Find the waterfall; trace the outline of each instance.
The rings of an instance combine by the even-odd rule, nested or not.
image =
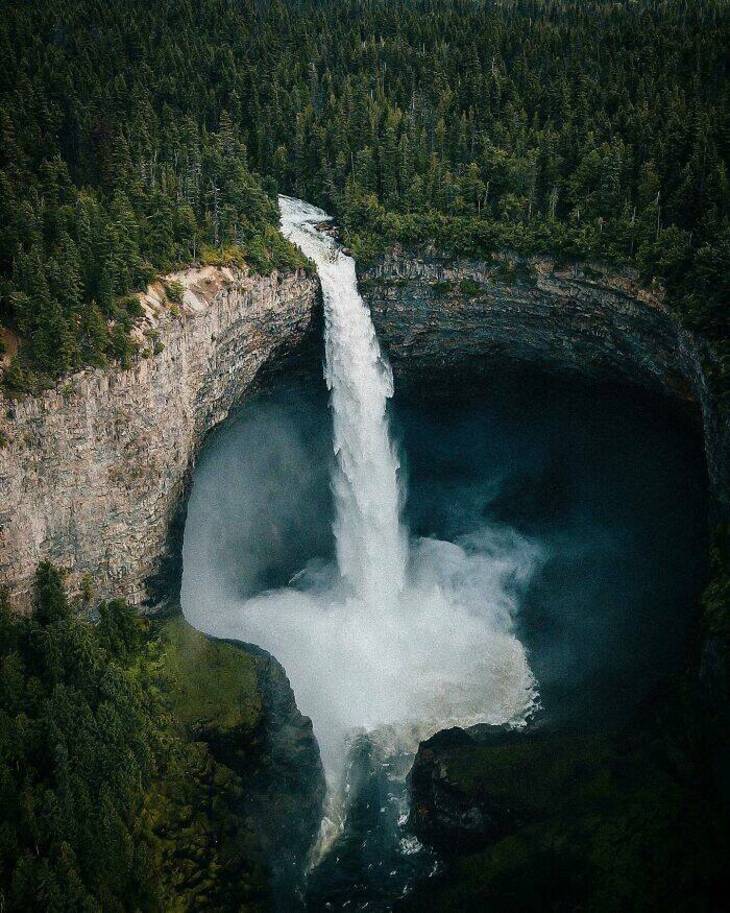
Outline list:
[[[325,376],[330,402],[331,436],[320,377],[306,374],[307,398],[294,393],[302,379],[298,373],[285,381],[278,396],[286,405],[266,399],[271,389],[248,401],[239,414],[240,432],[213,446],[213,459],[198,464],[185,533],[182,607],[190,622],[207,633],[254,644],[278,658],[289,677],[299,709],[313,721],[329,789],[321,832],[312,860],[323,879],[356,879],[358,889],[369,874],[342,861],[338,851],[353,848],[376,879],[386,872],[391,897],[404,895],[412,881],[416,856],[430,867],[430,857],[407,830],[408,790],[405,779],[419,743],[443,728],[487,724],[522,727],[538,705],[538,690],[525,649],[515,633],[517,614],[535,571],[550,553],[540,544],[495,519],[489,508],[504,482],[497,455],[482,468],[483,455],[499,440],[499,425],[489,410],[458,434],[442,409],[424,427],[430,439],[425,459],[435,461],[433,479],[453,474],[448,461],[456,446],[466,456],[481,437],[489,446],[475,449],[474,472],[484,476],[475,488],[445,485],[436,502],[449,521],[433,524],[443,538],[411,534],[397,449],[390,434],[388,408],[394,393],[393,374],[382,354],[370,314],[358,291],[355,262],[339,248],[329,231],[327,213],[301,201],[280,196],[282,232],[314,262],[322,284],[325,320]],[[409,439],[417,459],[418,439]]]
[[[401,494],[398,477],[399,461],[389,433],[386,405],[394,390],[391,366],[383,358],[368,310],[358,292],[355,264],[320,227],[330,219],[324,211],[301,201],[283,196],[279,198],[283,233],[315,262],[322,286],[325,315],[325,373],[333,414],[333,443],[337,461],[333,483],[336,511],[335,531],[338,565],[342,578],[352,586],[353,592],[376,611],[392,609],[405,584],[408,542],[400,520]]]
[[[333,444],[336,460],[332,482],[336,513],[334,528],[339,572],[355,597],[342,608],[370,621],[367,627],[360,626],[358,633],[367,643],[376,629],[388,630],[396,641],[404,635],[417,641],[421,623],[431,621],[430,615],[413,615],[413,594],[407,593],[408,539],[401,521],[402,492],[399,482],[399,459],[388,429],[387,402],[394,392],[392,369],[382,355],[370,314],[358,290],[355,263],[337,244],[326,228],[330,218],[323,210],[294,198],[279,196],[282,233],[316,264],[322,287],[325,322],[325,376],[330,395],[333,423]],[[463,668],[450,670],[451,682],[445,676],[429,681],[420,696],[421,707],[405,725],[378,727],[368,735],[374,751],[391,760],[387,767],[393,771],[398,754],[414,752],[420,739],[429,735],[450,718],[475,722],[484,718],[484,696],[473,676],[466,650],[459,653]],[[320,840],[313,854],[315,863],[325,856],[343,825],[350,786],[346,780],[333,783],[330,776],[330,790]],[[417,690],[423,659],[413,666],[407,660],[403,668],[413,680],[404,687]],[[451,607],[438,586],[435,591],[437,608],[447,612]],[[393,781],[391,797],[403,801],[402,788]],[[449,621],[439,624],[439,635],[447,633]],[[399,651],[390,675],[401,666]],[[440,646],[438,637],[430,645],[432,649]],[[478,697],[471,693],[475,683]],[[417,596],[434,596],[434,591]]]
[[[453,541],[410,537],[405,527],[398,453],[390,435],[387,405],[393,394],[393,375],[380,349],[369,311],[358,292],[355,265],[326,230],[329,217],[320,209],[293,198],[280,197],[283,231],[315,264],[321,280],[325,310],[325,374],[332,416],[334,538],[336,565],[314,556],[283,586],[269,590],[240,589],[234,557],[221,546],[220,512],[230,515],[232,503],[241,522],[251,529],[251,517],[261,515],[264,541],[256,545],[261,556],[277,538],[277,525],[289,522],[277,513],[280,485],[297,487],[297,477],[277,468],[290,463],[306,473],[307,461],[314,459],[308,442],[287,427],[262,428],[252,450],[276,458],[272,467],[250,464],[246,479],[223,473],[218,477],[225,510],[195,487],[192,500],[204,499],[206,522],[186,526],[182,602],[186,617],[203,632],[256,644],[277,657],[289,675],[300,710],[312,718],[330,783],[340,780],[352,734],[366,732],[383,753],[414,751],[420,740],[447,726],[488,723],[520,725],[535,707],[536,687],[524,649],[513,630],[520,597],[541,557],[540,547],[509,529],[478,520]],[[247,563],[241,555],[241,574]]]

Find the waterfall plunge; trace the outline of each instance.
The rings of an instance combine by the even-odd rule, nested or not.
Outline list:
[[[233,588],[217,551],[216,503],[205,503],[204,522],[189,523],[185,534],[182,603],[188,621],[209,634],[255,643],[275,655],[289,675],[300,710],[312,718],[330,784],[337,781],[346,755],[348,737],[365,729],[384,752],[415,750],[419,740],[446,726],[509,722],[519,725],[536,705],[536,687],[522,646],[512,632],[519,597],[540,558],[539,548],[507,528],[486,526],[451,543],[431,538],[410,540],[402,524],[398,458],[389,433],[386,404],[393,391],[392,373],[381,355],[371,318],[358,292],[354,263],[319,226],[329,218],[323,211],[297,200],[281,197],[282,230],[317,266],[324,292],[326,373],[333,423],[336,567],[306,566],[285,587],[243,600]],[[240,516],[266,508],[266,496],[227,478],[222,496],[238,499]]]
[[[398,478],[399,463],[389,435],[385,403],[393,394],[392,372],[383,359],[368,310],[358,292],[354,260],[339,250],[331,237],[314,227],[330,219],[324,211],[296,199],[280,197],[283,233],[316,263],[325,302],[326,382],[330,391],[333,417],[333,441],[337,464],[333,485],[336,501],[336,537],[338,565],[342,578],[350,584],[355,595],[377,612],[392,611],[406,582],[407,540],[400,521],[401,500]]]

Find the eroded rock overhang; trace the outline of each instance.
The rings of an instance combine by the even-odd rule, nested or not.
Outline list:
[[[645,289],[631,273],[618,273],[585,264],[561,268],[549,258],[525,258],[503,254],[490,260],[446,259],[430,252],[395,249],[361,271],[361,286],[382,343],[397,374],[456,372],[467,365],[483,369],[499,365],[531,364],[549,371],[638,386],[666,395],[684,409],[695,410],[702,424],[711,492],[720,510],[727,511],[730,504],[730,421],[714,398],[708,378],[713,356],[706,344],[687,330],[667,306],[661,288]]]

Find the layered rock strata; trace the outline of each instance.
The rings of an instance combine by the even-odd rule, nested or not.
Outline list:
[[[663,393],[698,410],[703,424],[710,484],[719,503],[730,505],[730,421],[720,413],[707,381],[712,355],[700,340],[687,331],[666,305],[661,289],[643,289],[631,274],[610,273],[595,265],[559,267],[554,260],[500,255],[489,261],[446,259],[423,250],[394,250],[361,272],[361,284],[380,338],[397,373],[459,375],[468,366],[532,364],[553,372],[570,373],[601,381],[621,381]]]
[[[136,331],[145,356],[126,371],[119,368],[84,370],[36,397],[0,398],[0,584],[8,588],[12,604],[23,611],[30,605],[34,571],[40,560],[50,560],[67,570],[70,593],[82,593],[87,576],[99,584],[90,600],[119,595],[140,606],[160,600],[167,566],[175,556],[170,530],[184,500],[192,466],[203,438],[243,396],[260,369],[280,353],[298,345],[312,324],[318,284],[304,272],[260,277],[235,269],[208,267],[179,272],[148,288],[140,298],[146,316]]]
[[[100,583],[91,601],[118,594],[141,606],[159,603],[176,586],[179,521],[194,460],[204,437],[249,390],[254,379],[272,369],[285,370],[291,359],[277,357],[298,347],[314,324],[318,280],[303,273],[258,278],[237,270],[209,267],[188,270],[166,278],[184,286],[180,303],[170,302],[163,282],[150,287],[140,298],[146,315],[137,335],[148,355],[129,369],[86,370],[36,397],[0,398],[0,584],[8,587],[13,603],[21,609],[29,606],[36,563],[47,558],[67,569],[70,592],[82,593],[87,573]],[[644,290],[632,275],[611,273],[586,265],[562,269],[552,260],[501,255],[489,260],[446,259],[425,251],[395,249],[361,271],[361,286],[382,343],[400,376],[440,372],[456,378],[470,366],[490,369],[522,363],[599,380],[623,381],[663,393],[700,414],[703,426],[710,484],[717,503],[725,511],[730,503],[730,423],[713,398],[707,376],[713,358],[701,341],[683,328],[664,302],[661,289]]]

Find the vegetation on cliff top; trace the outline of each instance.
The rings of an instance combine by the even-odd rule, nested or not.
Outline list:
[[[717,341],[727,341],[730,244],[730,153],[729,6],[722,0],[587,0],[511,0],[501,4],[466,0],[170,0],[111,4],[9,1],[0,24],[0,47],[5,63],[0,78],[0,322],[20,333],[24,341],[6,376],[6,384],[25,389],[82,365],[132,357],[128,328],[136,315],[127,293],[160,271],[232,248],[259,270],[297,262],[276,234],[275,190],[283,188],[335,211],[357,253],[367,256],[391,241],[434,242],[446,253],[481,255],[501,247],[636,264],[645,278],[662,277],[687,320]]]
[[[252,754],[251,738],[262,716],[254,659],[231,645],[210,641],[175,618],[156,632],[120,600],[101,605],[96,626],[76,616],[66,598],[60,574],[46,563],[37,574],[38,604],[32,617],[13,617],[5,605],[0,606],[0,853],[0,908],[7,913],[92,913],[266,910],[269,896],[267,869],[253,826],[242,810],[245,793],[241,772],[220,761],[209,740],[224,736],[234,740],[241,759]]]

